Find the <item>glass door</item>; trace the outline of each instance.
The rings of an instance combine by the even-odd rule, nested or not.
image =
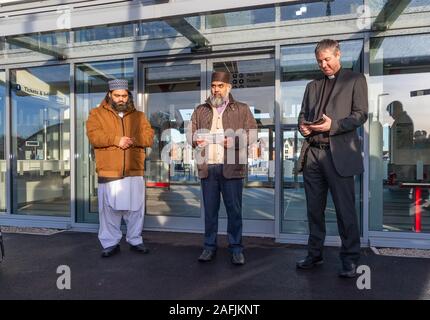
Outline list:
[[[156,64],[142,64],[142,89],[144,93],[142,97],[145,112],[155,133],[153,146],[148,151],[145,166],[145,171],[147,191],[146,204],[147,218],[144,227],[202,230],[203,226],[200,204],[200,182],[197,176],[197,169],[193,154],[193,149],[186,141],[185,132],[195,108],[205,100],[204,90],[206,86],[206,60]]]
[[[147,180],[147,196],[146,200],[147,216],[144,227],[182,230],[202,231],[204,226],[201,204],[201,190],[192,148],[185,142],[185,131],[195,107],[205,101],[210,94],[210,78],[213,70],[228,70],[232,75],[232,94],[236,100],[247,103],[257,120],[259,128],[258,141],[250,150],[248,160],[249,168],[244,191],[243,204],[244,233],[274,235],[274,106],[275,98],[274,81],[275,77],[273,56],[268,55],[255,57],[202,60],[154,64],[142,64],[140,90],[145,112],[155,132],[154,144],[148,151],[145,167],[145,173]],[[220,207],[220,231],[226,231],[226,214],[224,205]]]
[[[244,233],[250,233],[274,235],[274,225],[275,169],[275,115],[274,111],[275,101],[275,64],[274,57],[269,54],[264,56],[255,56],[214,59],[208,61],[208,77],[214,71],[228,71],[231,75],[232,95],[235,100],[248,104],[258,124],[257,143],[250,146],[248,154],[248,172],[245,182],[242,205],[243,207]],[[221,228],[226,222],[226,214],[224,205],[220,206]]]
[[[81,223],[98,223],[98,182],[94,154],[87,138],[85,124],[88,118],[89,113],[92,108],[98,107],[108,92],[108,81],[112,79],[120,78],[129,80],[129,90],[133,90],[133,60],[112,60],[114,61],[92,62],[81,63],[75,65],[76,118],[76,172],[77,176],[76,199],[77,211],[76,222]]]
[[[11,70],[11,81],[12,149],[12,213],[26,215],[41,215],[66,217],[70,216],[70,95],[69,90],[70,72],[69,65],[58,65],[17,69]]]
[[[281,47],[281,122],[283,138],[282,169],[283,176],[281,189],[282,193],[281,199],[283,208],[280,221],[282,234],[302,235],[306,238],[309,232],[307,215],[306,199],[303,181],[303,175],[295,170],[302,146],[305,139],[298,131],[297,120],[306,86],[311,81],[320,77],[321,73],[315,60],[314,48],[316,44],[301,44]],[[340,41],[342,56],[342,68],[361,72],[361,56],[363,45],[361,40]],[[338,236],[335,207],[329,191],[325,211],[327,236]],[[361,200],[362,196],[362,176],[355,176],[356,208],[361,228],[362,220]],[[360,137],[364,136],[361,127],[358,131]]]

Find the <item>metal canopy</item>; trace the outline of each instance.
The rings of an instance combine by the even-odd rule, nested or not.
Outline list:
[[[123,23],[135,21],[157,20],[209,13],[267,6],[281,3],[298,2],[293,0],[225,0],[209,1],[195,0],[173,1],[166,3],[148,5],[148,1],[120,1],[116,0],[100,1],[91,1],[79,2],[62,5],[35,8],[33,4],[29,3],[27,8],[21,3],[19,14],[14,12],[11,5],[7,14],[0,9],[0,36],[7,36],[59,30],[65,30],[92,26]],[[198,37],[198,43],[202,40]],[[160,3],[153,1],[149,3]]]
[[[209,40],[208,40],[184,18],[170,18],[163,21],[165,21],[165,22],[175,29],[181,34],[193,43],[194,43],[196,48],[206,48],[209,44]]]
[[[388,29],[397,19],[401,15],[404,10],[411,2],[411,0],[387,0],[384,6],[374,21],[372,25],[372,30],[377,31],[384,31]]]
[[[16,45],[22,48],[28,49],[34,51],[54,57],[59,60],[63,60],[68,59],[63,49],[54,47],[39,41],[29,36],[20,36],[18,37],[11,37],[7,39],[8,43]]]
[[[382,32],[388,29],[397,19],[402,13],[406,7],[410,4],[411,0],[387,0],[387,1],[374,21],[372,25],[372,30],[379,32]],[[374,40],[373,49],[375,49],[371,51],[371,56],[375,57],[381,46],[384,39],[383,37],[375,37]]]

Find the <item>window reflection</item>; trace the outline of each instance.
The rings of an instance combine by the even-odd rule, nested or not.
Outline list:
[[[419,12],[430,11],[430,1],[428,0],[413,0],[409,1],[406,2],[410,2],[405,6],[404,13],[408,13]],[[369,5],[370,10],[371,14],[375,16],[379,14],[388,3],[389,5],[389,0],[371,0],[368,5]],[[402,3],[400,0],[397,5],[401,5]]]
[[[339,15],[352,14],[357,14],[359,6],[363,5],[363,0],[330,0],[326,1],[321,1],[305,2],[300,4],[286,5],[281,7],[281,20],[296,20],[312,18],[323,17],[327,17]]]
[[[64,216],[70,216],[70,116],[69,85],[70,73],[68,64],[63,66],[41,67],[11,70],[12,125],[12,149],[14,154],[13,169],[13,213],[22,214]]]
[[[110,26],[100,26],[81,29],[75,31],[75,42],[82,42],[93,41],[114,39],[128,37],[132,37],[134,34],[133,30],[134,26],[131,22],[127,24]]]
[[[430,46],[430,38],[427,34],[410,36],[372,39],[371,44],[371,76],[369,84],[369,92],[371,111],[369,115],[370,127],[370,187],[372,200],[370,204],[370,224],[371,230],[380,231],[403,231],[426,232],[430,231],[430,196],[429,192],[430,182],[430,127],[427,108],[430,104],[430,53],[428,49],[422,53],[419,49]],[[418,48],[407,45],[413,42]]]
[[[273,58],[264,58],[253,60],[242,60],[236,61],[228,60],[220,62],[213,62],[213,71],[226,71],[231,74],[232,94],[234,99],[248,104],[258,125],[257,142],[249,147],[248,160],[248,173],[245,180],[245,187],[243,195],[243,219],[274,220],[274,186],[275,150],[275,133],[274,110],[275,92],[274,88],[275,82],[275,66]],[[220,214],[224,217],[226,216],[225,208],[221,206]]]
[[[195,107],[201,103],[201,64],[186,64],[182,65],[145,67],[145,89],[146,99],[145,104],[149,120],[155,132],[154,141],[145,170],[145,175],[147,179],[147,211],[149,215],[157,215],[195,217],[200,217],[200,192],[199,181],[197,177],[197,167],[192,147],[186,141],[185,130],[188,125]],[[162,155],[169,151],[170,162],[165,161]]]
[[[275,22],[275,7],[270,8],[266,8],[234,12],[214,14],[206,16],[206,28],[211,29],[211,28],[230,27],[246,25],[252,25],[264,23]]]
[[[150,22],[143,22],[139,24],[138,31],[139,36],[147,37],[151,39],[154,38],[159,38],[177,36],[181,35],[176,29],[171,26],[165,21],[154,21]],[[199,15],[194,17],[190,17],[184,18],[183,23],[185,24],[189,24],[193,27],[198,30],[200,29],[200,19]]]
[[[61,48],[66,48],[70,43],[70,33],[66,32],[56,31],[57,32],[40,33],[7,37],[6,40],[9,44],[9,49],[25,49],[32,50],[38,52],[46,52],[46,50],[53,50]],[[42,50],[45,49],[45,51]]]

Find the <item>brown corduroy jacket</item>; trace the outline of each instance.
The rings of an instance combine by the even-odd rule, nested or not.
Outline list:
[[[244,178],[247,173],[247,164],[240,163],[240,159],[247,159],[248,146],[256,141],[256,137],[257,123],[248,105],[244,103],[234,100],[230,93],[229,99],[229,103],[223,113],[222,117],[223,127],[224,131],[231,129],[236,132],[242,129],[248,135],[246,139],[246,145],[241,146],[237,135],[235,138],[235,146],[233,146],[235,154],[234,158],[234,163],[228,163],[227,148],[225,149],[224,156],[223,176],[228,179],[239,178]],[[194,111],[191,118],[191,128],[188,132],[187,138],[188,142],[192,144],[193,148],[197,148],[196,140],[192,141],[192,137],[196,138],[195,134],[197,130],[210,130],[212,125],[213,115],[213,109],[208,99],[206,103],[199,105]],[[197,165],[199,178],[203,179],[208,177],[208,164],[205,162]],[[255,130],[252,135],[248,133],[251,129]],[[205,150],[201,150],[202,155],[205,156]]]
[[[154,132],[144,113],[135,109],[125,113],[122,119],[104,99],[100,106],[91,110],[88,119],[86,123],[87,135],[95,151],[96,165],[97,173],[99,177],[114,178],[132,176],[144,176],[145,147],[152,147]],[[124,136],[132,138],[134,142],[132,146],[125,150],[119,148],[119,140]]]

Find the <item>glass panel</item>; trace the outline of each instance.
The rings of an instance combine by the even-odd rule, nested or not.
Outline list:
[[[281,233],[295,233],[304,234],[308,233],[306,202],[302,173],[296,173],[294,169],[296,165],[304,139],[297,129],[297,119],[300,109],[306,85],[312,80],[322,76],[315,59],[314,51],[315,44],[289,46],[281,48],[281,103],[282,121],[284,125],[283,140],[283,212],[281,224]],[[361,55],[363,44],[361,40],[354,40],[340,42],[342,54],[342,68],[361,72]],[[334,205],[330,193],[327,198],[326,217],[327,235],[338,235]],[[361,215],[361,176],[355,177],[356,204],[357,214]],[[361,226],[362,219],[360,217],[359,221]]]
[[[299,4],[294,4],[281,6],[281,20],[295,20],[311,18],[322,17],[327,17],[339,15],[350,14],[357,14],[359,6],[363,5],[363,0],[331,0],[329,1],[321,1],[307,2]]]
[[[374,76],[405,73],[413,73],[430,72],[430,48],[428,44],[430,43],[430,34],[424,34],[422,35],[415,35],[399,37],[377,38],[371,38],[371,47],[370,74]]]
[[[167,37],[180,36],[181,34],[174,28],[164,21],[153,21],[151,22],[143,22],[139,24],[138,33],[139,36],[145,36],[149,38],[160,38]],[[184,18],[184,21],[188,23],[197,30],[200,29],[200,19],[199,15],[194,17],[190,17]]]
[[[430,114],[427,108],[430,104],[430,35],[414,35],[372,39],[370,52],[372,69],[372,75],[369,82],[370,111],[369,115],[370,127],[370,176],[369,184],[371,201],[369,201],[370,211],[370,231],[395,231],[430,232],[430,125],[428,119]]]
[[[70,216],[70,124],[69,85],[70,73],[68,65],[27,68],[11,71],[12,127],[13,179],[12,197],[13,213],[19,214],[63,216]]]
[[[5,50],[6,46],[6,38],[4,37],[0,37],[0,51],[3,52]]]
[[[249,60],[217,62],[213,64],[213,71],[229,71],[232,76],[232,94],[235,100],[243,102],[248,104],[257,121],[258,127],[258,143],[250,148],[248,159],[248,175],[245,182],[245,188],[243,194],[243,219],[274,219],[274,192],[275,144],[274,112],[275,92],[274,88],[275,82],[275,74],[274,59],[259,59],[257,60]],[[226,217],[225,207],[222,204],[220,212],[222,217]]]
[[[40,33],[7,37],[6,40],[9,45],[10,50],[29,50],[57,58],[62,60],[65,55],[65,49],[69,47],[70,41],[70,33],[66,32],[56,31],[57,32]]]
[[[78,42],[94,41],[101,40],[105,40],[121,38],[128,37],[133,37],[134,33],[133,31],[134,25],[131,23],[127,24],[106,26],[100,26],[87,28],[83,29],[79,29],[74,32],[75,36],[75,41]]]
[[[404,10],[404,13],[421,12],[430,11],[430,1],[428,0],[411,0]],[[381,11],[388,2],[389,4],[389,0],[370,0],[369,2],[369,6],[372,16],[377,16]],[[402,5],[401,1],[397,2],[399,3],[395,3],[395,5],[391,4],[392,8],[396,5]]]
[[[193,151],[190,145],[186,143],[185,131],[195,107],[201,103],[201,64],[190,64],[188,65],[181,65],[154,67],[145,68],[145,84],[146,110],[152,126],[155,132],[153,147],[148,152],[145,173],[147,180],[147,214],[152,215],[170,215],[189,217],[200,217],[200,186],[197,177],[197,168],[193,158]],[[162,155],[163,151],[169,153],[171,161],[163,161]]]
[[[224,27],[229,27],[249,25],[254,25],[256,24],[274,22],[275,20],[275,10],[274,6],[269,8],[266,8],[250,10],[224,13],[214,14],[206,16],[206,28],[208,29]]]
[[[281,100],[282,122],[283,124],[297,125],[297,118],[300,111],[304,92],[307,83],[314,79],[321,77],[321,72],[316,62],[314,52],[315,44],[308,44],[304,45],[295,45],[281,48]],[[340,42],[342,53],[342,67],[348,69],[360,72],[361,68],[361,64],[362,40],[353,40],[351,41],[344,41]]]
[[[5,120],[6,120],[5,115],[5,103],[6,98],[5,81],[5,75],[6,75],[4,71],[0,71],[0,211],[6,211],[6,170],[5,139],[6,131]]]
[[[133,90],[133,60],[118,60],[116,61],[99,62],[76,64],[75,84],[76,88],[76,151],[79,156],[77,160],[77,186],[76,190],[77,202],[77,222],[98,222],[98,200],[97,196],[98,192],[97,175],[95,171],[95,160],[93,152],[86,135],[85,123],[92,108],[97,107],[107,94],[108,88],[108,81],[115,78],[129,79],[129,88]]]

